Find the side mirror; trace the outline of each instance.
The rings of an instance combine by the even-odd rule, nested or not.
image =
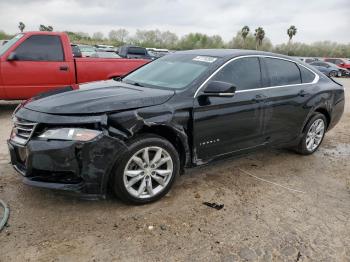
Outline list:
[[[11,52],[7,58],[7,61],[14,61],[18,59],[18,58],[15,52]]]
[[[206,87],[203,95],[207,96],[224,97],[230,97],[234,96],[236,89],[236,87],[230,83],[219,81],[211,81]]]

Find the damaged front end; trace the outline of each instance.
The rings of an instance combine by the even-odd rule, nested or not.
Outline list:
[[[93,198],[106,196],[108,178],[115,161],[120,153],[127,149],[125,143],[121,140],[110,136],[106,129],[107,115],[78,117],[72,116],[57,116],[36,112],[23,108],[19,109],[14,118],[14,126],[11,137],[8,141],[8,145],[11,157],[11,162],[14,167],[23,177],[24,183],[34,186],[45,188],[61,190],[79,194],[81,196],[85,195]],[[63,130],[72,136],[76,129],[81,130],[91,130],[86,137],[63,137],[64,134],[54,134],[62,136],[53,138],[46,135],[51,130]],[[81,132],[77,134],[81,136],[86,133]]]

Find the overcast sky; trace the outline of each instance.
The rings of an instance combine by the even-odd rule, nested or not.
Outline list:
[[[291,25],[295,25],[299,29],[294,41],[309,42],[328,40],[344,43],[350,43],[350,0],[147,0],[21,0],[0,0],[0,29],[10,33],[18,32],[18,22],[23,21],[26,25],[26,30],[37,30],[39,24],[52,25],[55,30],[83,31],[91,34],[98,31],[103,32],[106,37],[111,29],[125,28],[133,33],[138,29],[152,29],[169,30],[181,36],[190,32],[199,32],[211,35],[219,34],[227,41],[231,39],[242,26],[248,25],[252,30],[259,26],[264,27],[267,36],[276,44],[286,42],[288,38],[286,32],[287,28]]]

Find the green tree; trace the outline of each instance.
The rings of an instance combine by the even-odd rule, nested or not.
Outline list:
[[[209,36],[205,34],[199,33],[191,33],[181,38],[178,44],[178,49],[191,49],[212,48],[223,48],[225,45],[220,35]]]
[[[19,22],[18,28],[19,28],[21,32],[23,32],[25,28],[25,24],[23,22]]]
[[[250,31],[250,28],[248,26],[244,26],[241,30],[241,35],[243,39],[244,45],[245,46],[246,39]]]
[[[262,44],[263,40],[265,36],[265,32],[263,28],[261,27],[257,27],[259,28],[255,29],[255,34],[254,34],[256,42],[256,50],[258,50],[258,49]]]
[[[104,36],[102,32],[95,32],[94,34],[93,32],[92,38],[96,40],[101,40],[105,37]]]
[[[125,29],[121,29],[123,28],[116,30],[111,30],[108,35],[110,40],[113,41],[117,42],[121,44],[124,44],[126,40],[127,36],[128,38],[129,32]]]
[[[12,38],[13,36],[14,35],[9,35],[4,32],[5,31],[0,30],[0,40],[7,40]]]
[[[255,37],[251,32],[247,35],[245,40],[243,40],[242,36],[241,31],[238,31],[231,41],[228,42],[227,46],[228,48],[243,49],[248,49],[252,50],[256,49],[256,41]],[[260,48],[260,50],[268,51],[272,51],[273,47],[273,46],[269,38],[265,37]]]

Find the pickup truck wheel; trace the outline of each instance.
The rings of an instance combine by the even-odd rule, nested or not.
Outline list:
[[[305,131],[301,140],[297,148],[297,152],[304,155],[308,155],[313,153],[318,149],[322,142],[324,137],[327,125],[327,121],[324,115],[320,113],[317,113],[311,117],[305,128]]]
[[[157,200],[164,196],[170,189],[175,179],[179,172],[180,162],[178,154],[173,145],[168,141],[156,135],[146,135],[138,138],[130,143],[129,149],[116,164],[113,187],[115,194],[123,201],[135,204],[143,204],[152,202]]]

